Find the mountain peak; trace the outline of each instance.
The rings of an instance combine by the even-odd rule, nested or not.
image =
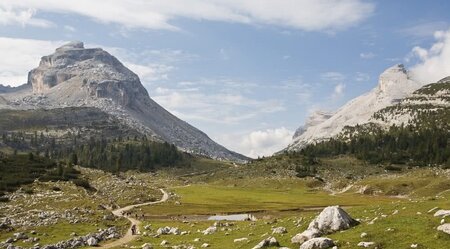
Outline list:
[[[117,58],[100,48],[85,48],[83,42],[70,42],[57,49],[52,55],[43,56],[38,67],[30,71],[28,75],[28,86],[32,86],[32,91],[23,104],[28,107],[36,108],[38,102],[45,109],[73,106],[94,107],[117,117],[127,125],[143,133],[164,141],[174,144],[185,151],[218,159],[223,159],[237,161],[244,161],[248,158],[229,150],[211,140],[207,135],[171,114],[151,99],[147,91],[141,83],[139,77],[120,62]]]
[[[402,87],[398,85],[401,85],[406,82],[408,82],[409,77],[408,72],[403,64],[397,64],[387,69],[380,75],[379,79],[378,90],[381,92],[387,92],[393,88]]]
[[[84,43],[80,41],[72,41],[68,43],[63,45],[55,50],[59,51],[57,50],[74,49],[84,49]]]
[[[315,113],[307,120],[306,125],[297,131],[292,143],[288,146],[287,150],[298,150],[309,144],[326,140],[337,135],[347,126],[353,126],[360,124],[367,123],[371,118],[373,114],[379,110],[396,103],[401,99],[407,96],[422,86],[421,84],[410,79],[409,74],[405,67],[401,64],[397,64],[387,69],[380,75],[378,84],[373,90],[350,101],[340,108],[334,113]]]

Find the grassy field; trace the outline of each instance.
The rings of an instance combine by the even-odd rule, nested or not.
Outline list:
[[[256,178],[258,179],[225,180],[211,184],[196,184],[188,186],[170,189],[177,194],[171,201],[160,205],[142,208],[143,212],[150,215],[173,215],[184,214],[189,215],[200,214],[230,213],[281,210],[285,210],[320,207],[331,205],[360,206],[369,203],[383,203],[392,201],[389,198],[383,197],[356,195],[358,194],[345,194],[337,196],[332,196],[323,191],[308,187],[310,185],[319,184],[312,180],[284,179],[268,179]],[[175,206],[175,202],[180,203]]]
[[[349,230],[327,236],[336,242],[339,248],[360,248],[356,245],[362,241],[375,241],[378,248],[410,248],[411,244],[418,244],[420,248],[433,248],[440,249],[447,248],[450,243],[450,236],[435,230],[441,220],[426,212],[436,206],[445,208],[450,206],[450,196],[446,195],[434,200],[411,201],[407,200],[394,200],[388,203],[377,204],[373,203],[357,207],[345,208],[351,216],[362,220],[361,224]],[[268,237],[274,227],[282,226],[288,229],[288,234],[274,235],[282,246],[286,246],[292,248],[297,247],[290,244],[290,239],[296,234],[305,230],[308,224],[320,211],[300,211],[295,214],[289,213],[278,216],[259,220],[255,222],[235,222],[234,226],[220,230],[216,233],[211,235],[204,235],[200,232],[213,224],[213,221],[193,221],[186,223],[179,221],[153,221],[144,223],[143,225],[151,224],[151,230],[146,231],[150,234],[163,226],[177,227],[182,231],[190,231],[189,235],[163,235],[158,238],[143,236],[139,241],[135,241],[130,245],[139,246],[147,242],[153,244],[157,248],[165,248],[159,244],[165,239],[172,245],[188,244],[198,247],[204,243],[210,244],[212,248],[251,248],[263,239]],[[234,239],[242,238],[247,237],[249,242],[233,243]],[[294,221],[304,218],[300,226],[295,225]],[[364,239],[359,237],[364,232],[369,235]],[[368,223],[378,216],[378,220],[372,224]],[[200,238],[200,242],[194,242],[195,238]],[[398,214],[393,214],[394,210],[398,210]],[[450,217],[447,217],[447,222],[450,222]]]

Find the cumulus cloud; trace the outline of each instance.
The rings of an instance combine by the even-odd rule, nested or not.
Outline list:
[[[143,0],[125,1],[119,0],[97,1],[85,0],[71,1],[49,0],[4,0],[0,3],[0,7],[12,9],[31,8],[46,12],[69,13],[86,16],[103,23],[112,23],[122,25],[126,27],[155,29],[178,30],[179,28],[173,25],[172,21],[178,18],[186,18],[198,20],[220,21],[256,25],[273,25],[308,31],[333,31],[348,28],[361,22],[373,13],[375,6],[371,3],[360,0],[340,0],[336,1],[322,0],[155,0],[151,1]]]
[[[435,42],[430,48],[414,47],[412,50],[411,54],[420,60],[416,65],[411,68],[411,72],[414,78],[420,82],[424,83],[428,83],[435,82],[445,77],[450,76],[450,30],[446,31],[438,31],[434,33]]]
[[[27,74],[29,70],[38,66],[41,56],[52,53],[58,47],[65,43],[62,41],[49,41],[29,39],[21,39],[4,37],[0,37],[0,53],[2,57],[0,61],[0,84],[6,85],[17,86],[27,82]]]
[[[2,5],[0,2],[0,25],[14,25],[27,26],[27,25],[36,27],[47,28],[52,27],[57,25],[47,20],[42,19],[34,17],[36,12],[36,10],[28,8],[16,8],[12,9],[9,5]]]
[[[290,143],[292,139],[293,131],[290,130],[284,127],[277,128],[253,131],[249,133],[245,134],[238,134],[224,135],[216,139],[224,145],[233,150],[238,151],[249,157],[254,158],[265,156],[269,156],[283,149]]]

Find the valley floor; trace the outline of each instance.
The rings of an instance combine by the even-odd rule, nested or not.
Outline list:
[[[341,248],[361,248],[356,245],[362,241],[373,241],[376,248],[409,248],[417,243],[417,248],[449,248],[450,236],[435,229],[442,222],[450,223],[450,217],[442,218],[434,217],[435,207],[450,210],[450,170],[412,169],[403,173],[376,174],[356,180],[331,184],[312,178],[298,178],[290,176],[258,176],[224,177],[224,169],[200,167],[195,173],[177,172],[140,173],[134,172],[123,173],[120,177],[92,169],[80,169],[84,177],[88,179],[95,190],[86,190],[67,182],[34,183],[29,186],[34,193],[24,193],[22,189],[10,195],[11,202],[0,203],[0,221],[7,219],[12,221],[13,231],[1,230],[0,242],[13,238],[15,233],[23,232],[32,239],[18,239],[13,245],[24,247],[52,244],[77,236],[95,232],[99,229],[115,226],[123,236],[129,228],[129,221],[123,217],[115,217],[109,210],[135,204],[158,201],[162,197],[161,188],[169,192],[168,201],[146,206],[138,206],[130,210],[129,217],[140,221],[139,228],[141,234],[125,244],[116,243],[117,247],[140,248],[146,243],[152,244],[154,248],[190,248],[200,248],[207,243],[210,248],[251,248],[267,237],[274,236],[283,247],[299,248],[289,242],[294,235],[305,230],[312,219],[326,206],[341,205],[352,217],[361,221],[360,225],[345,231],[327,235]],[[204,231],[216,222],[207,220],[211,214],[251,214],[256,217],[257,221],[223,221],[212,234],[204,235]],[[175,234],[157,235],[158,228],[172,227]],[[285,227],[288,233],[271,235],[275,227]],[[368,234],[361,239],[362,232]],[[113,239],[101,243],[109,244]]]

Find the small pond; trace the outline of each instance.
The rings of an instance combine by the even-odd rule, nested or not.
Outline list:
[[[209,220],[222,221],[255,221],[256,219],[257,218],[250,214],[233,214],[229,215],[217,215],[211,216],[207,219]]]

